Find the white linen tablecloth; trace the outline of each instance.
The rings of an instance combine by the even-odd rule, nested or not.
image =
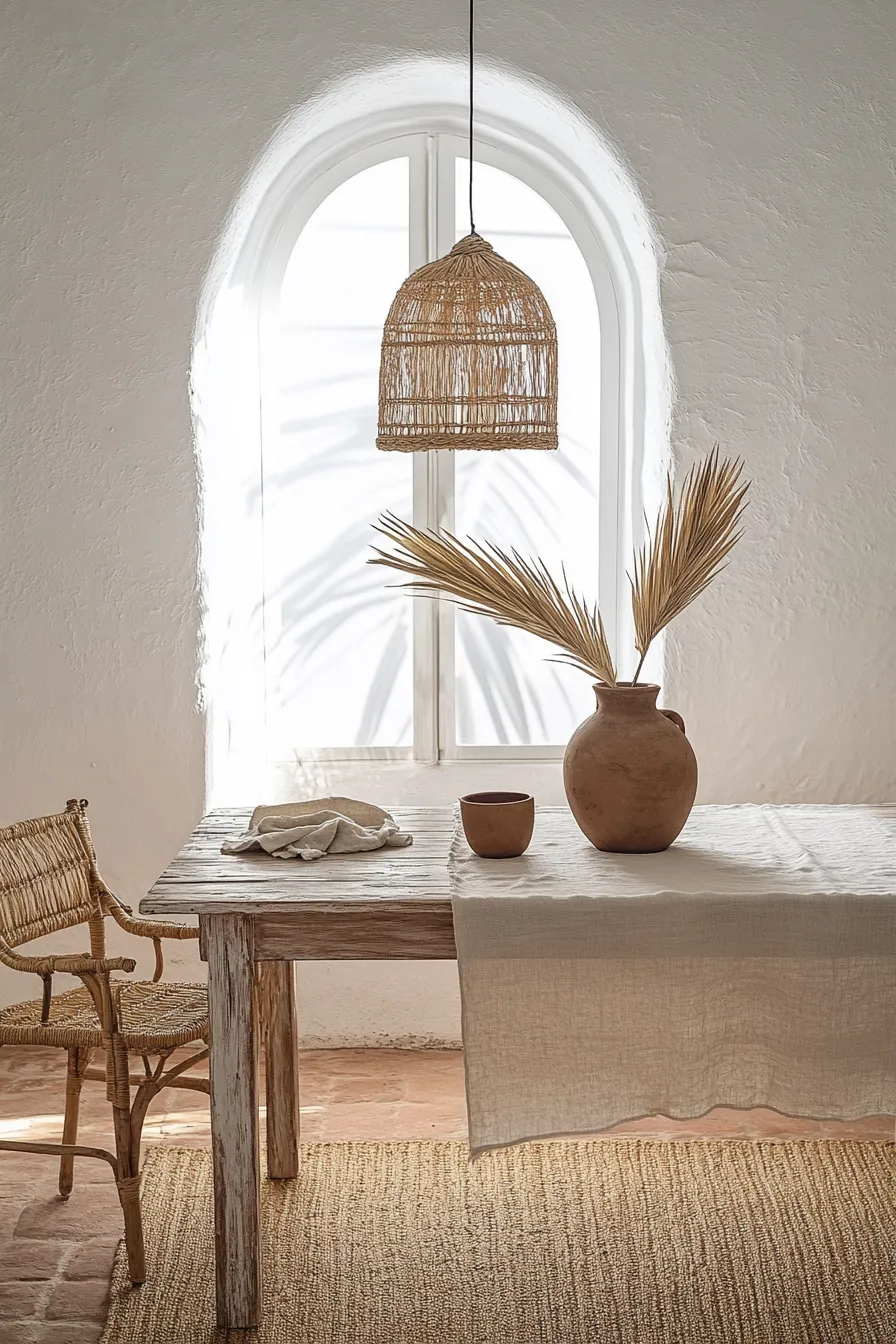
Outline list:
[[[566,808],[539,808],[531,848],[519,859],[488,861],[471,854],[458,824],[450,859],[453,912],[460,978],[471,1149],[476,1152],[530,1138],[591,1132],[640,1116],[696,1117],[719,1105],[743,1108],[761,1106],[798,1116],[847,1119],[896,1112],[896,809],[887,806],[697,806],[676,845],[658,855],[604,855],[589,845]]]

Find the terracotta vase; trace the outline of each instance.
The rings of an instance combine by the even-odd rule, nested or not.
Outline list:
[[[601,851],[625,853],[652,853],[667,849],[683,829],[695,799],[698,775],[696,758],[685,734],[683,719],[673,711],[656,709],[659,686],[622,684],[614,686],[596,684],[597,711],[574,732],[564,756],[564,786],[571,811],[584,835]]]

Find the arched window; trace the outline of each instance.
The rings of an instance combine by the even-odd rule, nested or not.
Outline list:
[[[623,613],[624,563],[642,501],[639,472],[647,405],[641,328],[645,306],[609,227],[602,226],[558,156],[497,120],[477,130],[475,192],[477,228],[497,250],[532,276],[544,291],[557,321],[560,387],[558,452],[386,454],[375,449],[379,344],[388,305],[408,271],[448,251],[468,230],[466,191],[468,162],[460,109],[441,108],[365,121],[321,140],[311,155],[278,174],[215,300],[193,374],[204,390],[196,413],[205,442],[206,572],[209,594],[209,640],[227,674],[216,678],[226,710],[228,743],[252,741],[269,762],[330,759],[487,760],[559,757],[572,730],[594,707],[587,678],[547,660],[552,650],[532,637],[457,611],[449,601],[407,597],[384,570],[367,566],[376,515],[388,509],[425,527],[441,526],[564,566],[577,589],[597,598],[612,640]]]

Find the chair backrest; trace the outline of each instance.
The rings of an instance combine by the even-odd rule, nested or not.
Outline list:
[[[0,830],[0,938],[11,947],[54,932],[90,921],[92,938],[102,929],[103,915],[99,900],[94,854],[84,813],[86,803],[70,800],[65,812],[16,823]]]

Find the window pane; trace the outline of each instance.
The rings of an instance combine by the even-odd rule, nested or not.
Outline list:
[[[455,455],[457,532],[543,559],[557,575],[562,562],[575,586],[592,600],[597,598],[600,368],[598,310],[588,268],[573,238],[556,212],[534,190],[503,171],[477,162],[474,180],[476,227],[495,249],[530,275],[542,289],[557,323],[559,358],[559,451],[460,452]],[[580,721],[593,711],[593,693],[586,675],[545,661],[553,652],[545,642],[478,617],[458,612],[456,630],[456,731],[459,744],[563,744]],[[469,232],[467,197],[468,159],[456,160],[456,221],[458,238]]]
[[[370,524],[382,509],[411,516],[411,464],[404,455],[380,453],[375,448],[379,354],[382,329],[391,299],[408,272],[409,163],[399,157],[361,172],[334,190],[312,216],[295,245],[283,281],[267,353],[263,485],[266,608],[265,625],[268,754],[276,760],[304,747],[393,746],[410,744],[412,729],[411,601],[387,586],[383,571],[365,565],[372,536]]]

